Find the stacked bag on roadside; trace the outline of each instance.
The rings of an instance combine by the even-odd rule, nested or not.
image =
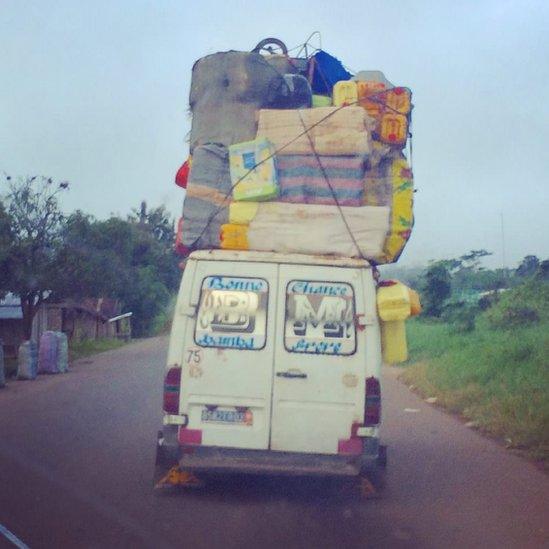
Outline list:
[[[262,56],[258,53],[228,52],[208,56],[198,61],[193,68],[190,102],[193,117],[190,139],[191,159],[183,212],[178,239],[182,250],[215,248],[361,257],[380,263],[396,261],[408,240],[413,223],[412,205],[413,179],[403,151],[407,141],[411,111],[411,94],[408,89],[394,87],[379,71],[363,71],[352,77],[337,60],[324,52],[318,52],[305,63],[285,56]]]

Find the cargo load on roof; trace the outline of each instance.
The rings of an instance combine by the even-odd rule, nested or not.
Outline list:
[[[413,224],[413,175],[406,156],[412,108],[410,88],[392,85],[380,71],[368,70],[351,73],[334,57],[322,50],[300,57],[291,57],[279,39],[265,39],[251,52],[228,51],[209,55],[197,61],[193,67],[190,96],[192,123],[190,135],[190,157],[178,172],[176,183],[186,189],[182,218],[179,223],[177,245],[182,254],[197,249],[238,249],[365,258],[378,264],[397,261],[409,238]],[[273,46],[280,47],[281,53],[274,52]]]

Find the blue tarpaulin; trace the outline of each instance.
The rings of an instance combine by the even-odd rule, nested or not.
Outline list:
[[[353,76],[343,66],[343,64],[336,58],[322,50],[320,50],[311,58],[310,62],[314,64],[313,76],[311,85],[313,93],[318,94],[331,95],[334,84],[343,80],[348,80]]]

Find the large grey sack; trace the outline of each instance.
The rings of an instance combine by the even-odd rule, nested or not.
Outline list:
[[[22,380],[32,380],[36,379],[38,371],[38,347],[36,343],[32,341],[25,341],[20,346],[18,352],[18,362],[17,379]]]
[[[231,181],[229,169],[228,149],[215,143],[196,147],[193,157],[193,162],[183,207],[183,244],[194,249],[201,249],[218,248],[220,243],[219,235],[221,225],[228,222],[228,210],[231,192]]]
[[[283,75],[295,71],[287,58],[282,56],[265,57],[257,53],[230,51],[212,54],[198,60],[193,67],[189,103],[193,115],[190,137],[190,148],[192,153],[196,147],[207,143],[216,143],[226,146],[254,139],[257,128],[256,110],[274,105],[283,90],[287,87]]]
[[[68,370],[68,339],[66,334],[62,332],[55,332],[58,340],[58,371],[61,373],[66,373]]]

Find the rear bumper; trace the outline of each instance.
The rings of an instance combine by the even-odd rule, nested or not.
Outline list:
[[[362,452],[355,455],[336,454],[332,455],[232,448],[179,444],[176,426],[164,426],[163,433],[157,452],[157,465],[171,466],[178,464],[181,469],[190,472],[220,474],[252,474],[259,475],[345,477],[356,476],[362,472],[372,472],[378,469],[380,445],[377,437],[361,437]]]
[[[376,466],[377,455],[368,456],[364,455],[348,458],[350,456],[310,454],[271,451],[267,450],[250,450],[208,447],[194,447],[191,453],[184,453],[180,454],[179,464],[182,469],[193,472],[224,473],[238,473],[262,475],[267,474],[286,476],[356,476],[367,466]]]

